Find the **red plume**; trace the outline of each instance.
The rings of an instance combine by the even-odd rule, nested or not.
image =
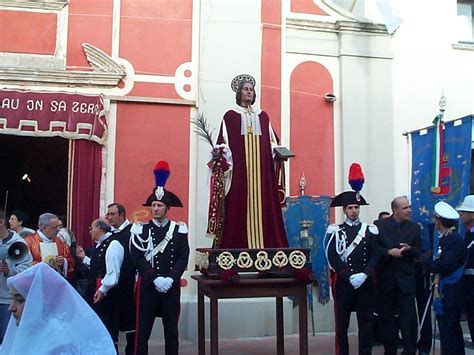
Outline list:
[[[348,181],[350,185],[354,191],[359,192],[362,188],[365,181],[364,175],[362,171],[361,166],[357,163],[352,163],[350,167],[349,172],[349,176]]]
[[[170,170],[168,162],[166,161],[160,160],[162,161],[158,161],[156,165],[154,170],[153,170],[155,178],[156,187],[164,187],[168,178],[170,174]]]

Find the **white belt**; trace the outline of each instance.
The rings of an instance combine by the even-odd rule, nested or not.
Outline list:
[[[468,268],[470,269],[465,269],[464,271],[464,275],[474,275],[474,268]]]
[[[170,221],[170,226],[166,234],[164,239],[153,249],[146,252],[145,255],[145,260],[150,261],[158,252],[163,253],[163,252],[166,247],[168,243],[173,237],[174,230],[176,225],[176,222],[172,221]]]

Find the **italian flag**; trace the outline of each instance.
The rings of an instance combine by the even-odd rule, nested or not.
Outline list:
[[[443,152],[443,111],[433,120],[435,126],[435,130],[433,139],[433,149],[432,156],[433,162],[431,186],[431,191],[434,193],[440,193],[441,189],[441,172]]]

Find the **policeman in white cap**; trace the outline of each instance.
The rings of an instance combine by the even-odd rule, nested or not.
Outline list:
[[[445,354],[465,354],[464,348],[463,333],[460,324],[463,290],[462,279],[467,253],[467,249],[463,239],[458,233],[457,229],[459,214],[454,208],[445,202],[439,202],[434,206],[435,214],[435,226],[439,233],[438,239],[434,242],[433,252],[434,256],[433,260],[428,260],[425,265],[432,273],[437,274],[438,282],[434,300],[433,306],[438,322],[442,353]],[[439,245],[436,247],[436,241]]]
[[[471,337],[471,342],[474,342],[474,195],[467,195],[464,199],[461,205],[456,209],[460,214],[461,220],[466,227],[465,235],[464,239],[468,249],[468,255],[463,277],[464,295],[464,309],[468,324]]]

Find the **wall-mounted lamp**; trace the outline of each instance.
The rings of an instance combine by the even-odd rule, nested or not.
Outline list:
[[[330,93],[326,93],[324,96],[324,100],[327,102],[335,102],[337,98],[336,97],[334,94]]]

